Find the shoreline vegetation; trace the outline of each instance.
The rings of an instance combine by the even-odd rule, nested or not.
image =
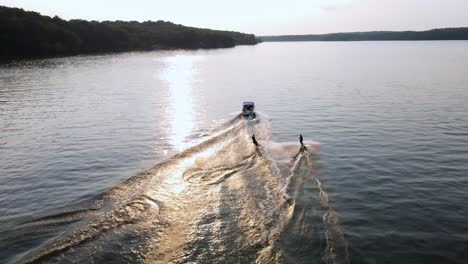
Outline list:
[[[458,28],[447,28],[435,29],[424,31],[382,31],[360,32],[339,33],[319,34],[295,35],[262,36],[258,37],[258,40],[264,42],[277,42],[300,41],[417,41],[440,40],[468,40],[468,27],[460,27]]]
[[[259,42],[254,35],[237,32],[206,29],[185,26],[159,20],[155,22],[151,21],[142,22],[132,21],[106,21],[64,20],[57,16],[53,17],[44,16],[36,12],[28,11],[18,8],[0,6],[0,60],[20,59],[65,56],[85,54],[133,51],[139,51],[165,49],[204,49],[233,47],[237,45],[254,45]]]

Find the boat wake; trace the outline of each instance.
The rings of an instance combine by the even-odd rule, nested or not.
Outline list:
[[[297,142],[276,143],[270,140],[271,123],[267,116],[261,114],[251,121],[238,116],[201,135],[201,142],[134,176],[110,190],[90,208],[72,212],[63,212],[34,219],[10,230],[10,234],[35,231],[48,237],[40,246],[16,256],[9,262],[20,263],[43,262],[65,263],[69,262],[156,263],[185,263],[189,262],[206,263],[276,263],[305,262],[349,263],[347,244],[344,238],[338,215],[329,204],[327,196],[316,176],[318,168],[313,161],[321,146],[314,142],[305,142],[306,148],[301,152]],[[252,133],[256,136],[261,146],[256,149],[251,140]]]

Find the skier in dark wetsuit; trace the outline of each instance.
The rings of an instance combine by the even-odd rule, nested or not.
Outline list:
[[[255,146],[258,147],[259,146],[257,141],[255,137],[255,135],[253,135],[252,138],[252,140]]]

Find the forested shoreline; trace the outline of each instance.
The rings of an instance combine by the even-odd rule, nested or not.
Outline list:
[[[458,28],[449,28],[435,29],[424,31],[384,31],[362,32],[339,33],[321,34],[297,35],[262,36],[258,38],[261,41],[270,42],[293,41],[402,41],[435,40],[468,40],[468,27],[462,27]]]
[[[252,45],[257,44],[257,38],[252,34],[246,34],[238,32],[204,29],[184,26],[164,21],[148,21],[144,22],[130,21],[106,21],[64,20],[56,16],[54,17],[44,16],[36,12],[26,11],[22,9],[0,6],[0,59],[9,59],[60,56],[93,53],[115,52],[162,49],[201,49],[233,47],[237,45]]]

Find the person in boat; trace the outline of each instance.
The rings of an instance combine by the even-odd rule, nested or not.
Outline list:
[[[258,143],[255,137],[255,135],[253,135],[252,138],[252,140],[255,146],[258,147]]]

